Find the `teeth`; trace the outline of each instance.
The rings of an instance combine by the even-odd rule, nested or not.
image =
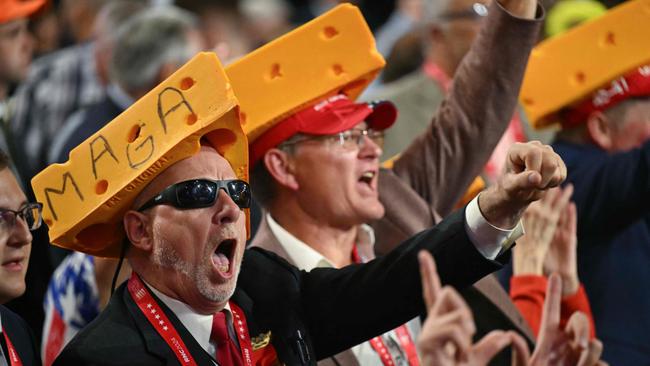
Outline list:
[[[370,179],[374,178],[375,174],[375,172],[369,171],[363,173],[362,178],[366,179]]]
[[[229,259],[223,254],[221,253],[215,253],[213,256],[213,261],[215,264],[218,270],[223,273],[227,273],[229,271],[230,265]]]

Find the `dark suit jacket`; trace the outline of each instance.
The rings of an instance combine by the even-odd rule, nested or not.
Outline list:
[[[24,366],[41,365],[40,353],[32,332],[25,321],[3,305],[0,305],[0,315],[2,323],[2,331],[6,332],[20,359]],[[2,351],[6,356],[6,349]],[[2,342],[4,342],[4,336],[2,336]],[[11,365],[8,359],[7,364]]]
[[[622,153],[610,154],[592,145],[579,145],[563,142],[555,142],[552,146],[565,162],[568,169],[567,181],[573,184],[575,188],[572,199],[576,204],[578,216],[578,265],[579,275],[589,297],[598,336],[604,343],[603,359],[613,365],[650,365],[650,344],[647,337],[650,330],[650,265],[650,171],[650,140],[640,148]]]
[[[289,262],[293,265],[295,265],[288,253],[271,230],[265,217],[263,217],[261,223],[255,236],[251,243],[251,247],[256,247],[271,251]],[[351,348],[325,359],[320,360],[317,366],[334,366],[338,365],[355,366],[359,366],[359,362]],[[368,243],[357,243],[357,250],[359,255],[363,258],[375,258],[374,247]]]
[[[406,322],[425,310],[422,302],[417,254],[420,249],[430,250],[439,264],[438,269],[445,283],[462,288],[500,267],[508,254],[496,261],[486,260],[474,247],[464,230],[464,211],[460,210],[434,228],[418,234],[384,257],[365,264],[348,266],[342,269],[316,269],[310,272],[300,271],[273,253],[258,248],[250,249],[245,254],[234,300],[245,312],[251,336],[271,330],[273,344],[281,361],[288,365],[315,365],[316,360],[333,355]],[[172,352],[136,308],[123,286],[116,293],[103,313],[75,337],[65,348],[54,365],[142,365],[179,364]],[[169,310],[160,304],[174,323],[196,360],[203,364],[209,364],[209,359]],[[457,271],[460,266],[468,270]]]

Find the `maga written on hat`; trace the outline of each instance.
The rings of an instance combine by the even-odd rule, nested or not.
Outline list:
[[[132,207],[133,201],[149,182],[173,163],[199,152],[201,140],[205,140],[227,159],[239,179],[248,180],[248,143],[240,123],[236,97],[215,53],[200,53],[99,131],[71,151],[67,163],[50,165],[32,179],[32,185],[38,200],[44,204],[43,219],[49,227],[51,241],[58,246],[104,257],[118,257],[125,234],[122,225],[123,214]],[[250,213],[246,210],[247,222]]]

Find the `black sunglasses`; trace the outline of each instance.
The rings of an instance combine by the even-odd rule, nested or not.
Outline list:
[[[250,208],[251,202],[251,192],[249,184],[242,180],[222,180],[195,179],[177,183],[168,187],[141,206],[137,211],[141,212],[157,205],[164,204],[168,204],[179,209],[190,209],[210,207],[215,203],[219,190],[224,189],[238,207],[242,209]]]

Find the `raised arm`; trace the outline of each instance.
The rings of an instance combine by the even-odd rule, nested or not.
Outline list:
[[[480,172],[506,128],[516,107],[519,90],[530,51],[535,43],[543,12],[534,0],[520,1],[496,1],[491,5],[487,19],[473,45],[456,72],[449,94],[434,116],[430,125],[404,152],[394,164],[393,172],[405,181],[425,199],[433,209],[443,216],[449,213],[468,185]]]

